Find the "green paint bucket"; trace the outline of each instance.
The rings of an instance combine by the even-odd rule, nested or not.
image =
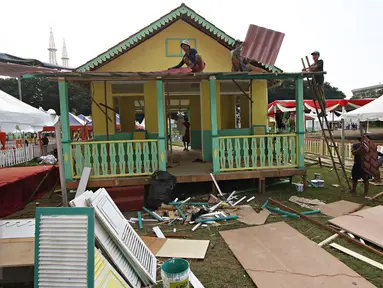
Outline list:
[[[168,260],[162,264],[161,269],[161,274],[164,288],[189,288],[189,282],[190,268],[189,264],[186,260],[178,258],[175,258]]]

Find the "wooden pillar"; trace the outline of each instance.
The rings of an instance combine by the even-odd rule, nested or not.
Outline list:
[[[211,126],[212,140],[212,144],[213,166],[213,173],[219,173],[219,169],[218,150],[219,149],[218,144],[218,133],[217,112],[217,101],[216,103],[217,95],[216,78],[214,77],[210,77],[209,82],[210,105]]]
[[[296,132],[298,135],[298,144],[297,142],[298,147],[297,151],[298,155],[298,168],[304,168],[304,133],[305,129],[304,125],[303,94],[303,78],[299,77],[300,78],[295,79],[295,83],[296,103]]]
[[[59,89],[60,111],[60,116],[62,128],[62,137],[61,139],[63,151],[64,165],[64,175],[66,181],[72,181],[72,166],[71,168],[72,158],[70,145],[71,141],[70,129],[69,114],[68,89],[68,84],[65,80],[60,78],[59,81]]]
[[[156,80],[156,95],[158,112],[157,117],[158,115],[158,138],[159,144],[158,148],[159,156],[159,170],[166,171],[167,151],[166,143],[165,126],[165,113],[163,84],[163,80]],[[146,101],[145,104],[146,106]]]

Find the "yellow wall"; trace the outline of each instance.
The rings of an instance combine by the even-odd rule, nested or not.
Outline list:
[[[268,128],[268,100],[267,81],[265,80],[252,80],[252,101],[253,99],[252,108],[252,124],[255,125],[264,125]]]
[[[201,82],[202,98],[202,130],[211,130],[210,100],[209,81],[205,80]],[[217,118],[217,122],[218,130],[222,129],[221,128],[221,97],[219,97],[220,93],[220,85],[219,81],[216,81],[216,94],[218,95],[216,98]]]
[[[180,61],[182,57],[166,57],[166,38],[195,38],[198,52],[203,58],[206,64],[205,72],[227,72],[231,71],[231,55],[230,50],[226,48],[213,39],[182,20],[179,20],[156,35],[140,44],[136,47],[107,64],[95,70],[101,72],[117,72],[140,71],[147,72],[165,70],[170,67],[177,65]],[[169,42],[170,50],[174,50],[172,42]]]
[[[158,133],[158,115],[157,104],[156,87],[156,83],[157,82],[153,81],[152,82],[148,82],[144,83],[144,98],[145,120],[145,127],[148,132],[153,133]],[[165,128],[165,124],[164,122],[164,126]]]
[[[235,112],[236,96],[230,95],[221,95],[221,112],[220,110],[221,118],[221,128],[224,129],[235,129]]]
[[[101,110],[101,109],[105,112],[106,109],[107,114],[112,121],[107,120],[108,122],[108,134],[110,135],[115,134],[115,114],[113,111],[102,106],[98,107],[92,100],[92,118],[93,132],[95,136],[102,135],[107,135],[106,122],[106,118],[105,114]],[[113,98],[111,92],[111,87],[107,82],[106,89],[107,99],[105,104],[105,92],[104,88],[105,86],[103,81],[98,82],[94,82],[91,86],[91,91],[95,101],[98,103],[102,103],[114,109]]]

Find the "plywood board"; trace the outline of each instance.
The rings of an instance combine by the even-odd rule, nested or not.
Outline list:
[[[155,257],[172,258],[176,258],[197,259],[204,259],[210,240],[195,240],[173,239],[168,239],[165,243],[157,253]]]
[[[160,238],[145,236],[140,236],[141,238],[148,247],[151,252],[155,255],[157,254],[157,253],[165,243],[167,240],[168,239]]]
[[[270,213],[267,209],[265,209],[261,210],[258,214],[251,206],[247,205],[243,205],[245,206],[241,206],[238,210],[231,212],[230,211],[230,215],[235,215],[239,217],[238,220],[239,221],[246,224],[251,225],[261,225],[265,223]]]
[[[283,222],[278,222],[270,224],[220,232],[225,241],[258,288],[281,287],[285,288],[308,287],[312,288],[333,287],[361,287],[365,288],[374,286],[336,258],[287,224]]]
[[[348,215],[344,215],[330,220],[330,223],[340,227],[344,230],[352,233],[352,234],[383,248],[383,220],[383,206],[378,206],[362,210]]]
[[[342,200],[334,202],[324,205],[320,205],[315,207],[314,209],[318,209],[320,210],[322,214],[332,217],[338,217],[349,213],[353,211],[360,206],[360,204],[348,201]]]
[[[34,266],[34,237],[32,238],[24,238],[4,239],[0,239],[0,267],[11,267]]]

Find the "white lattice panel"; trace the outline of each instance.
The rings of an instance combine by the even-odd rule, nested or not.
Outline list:
[[[131,226],[118,208],[105,189],[99,189],[92,197],[87,199],[90,205],[95,208],[96,217],[100,220],[102,224],[117,243],[139,276],[144,285],[155,284],[156,282],[156,273],[157,259],[152,253],[143,241]]]
[[[88,254],[88,215],[41,215],[39,227],[36,227],[36,235],[39,234],[38,239],[39,253],[34,257],[38,257],[38,287],[61,288],[75,287],[82,288],[88,288]]]
[[[114,263],[116,267],[124,278],[125,278],[132,287],[137,288],[141,288],[142,286],[141,282],[138,276],[126,258],[114,241],[114,240],[100,223],[96,217],[95,222],[95,236],[97,241],[105,252],[110,258]],[[86,199],[92,197],[93,193],[92,191],[86,191],[81,195],[69,202],[72,207],[87,207]]]

